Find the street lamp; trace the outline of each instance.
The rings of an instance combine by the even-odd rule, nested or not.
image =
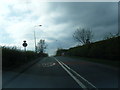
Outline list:
[[[37,52],[36,40],[35,29],[34,30],[34,36],[35,48],[35,52]],[[43,25],[38,25],[34,27],[40,26],[39,27]]]

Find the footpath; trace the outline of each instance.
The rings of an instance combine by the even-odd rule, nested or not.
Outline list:
[[[43,57],[39,57],[41,58],[38,58],[26,64],[25,64],[19,68],[9,71],[3,71],[2,74],[2,88],[6,88],[4,87],[16,78],[21,74],[23,73],[33,65],[41,60]]]

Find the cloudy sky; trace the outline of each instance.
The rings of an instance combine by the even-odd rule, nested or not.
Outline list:
[[[22,44],[24,39],[25,40],[27,41],[28,45],[27,49],[30,50],[34,50],[34,36],[33,32],[35,29],[36,33],[37,42],[41,39],[45,39],[46,42],[48,46],[46,52],[47,52],[52,55],[53,54],[55,54],[55,50],[58,48],[67,48],[72,47],[78,44],[73,38],[72,35],[75,30],[79,27],[85,28],[83,27],[91,28],[94,34],[93,42],[94,41],[102,40],[105,34],[110,32],[114,34],[117,33],[118,29],[117,27],[118,21],[118,3],[116,2],[40,2],[40,0],[0,0],[0,45],[12,46],[16,46],[21,49],[23,49]],[[41,24],[42,25],[41,27],[37,26]]]

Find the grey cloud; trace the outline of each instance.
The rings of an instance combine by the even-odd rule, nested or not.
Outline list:
[[[105,32],[110,31],[106,29],[109,27],[114,26],[118,23],[117,19],[118,20],[117,14],[118,12],[117,7],[118,9],[117,4],[117,2],[91,2],[87,3],[79,2],[72,3],[74,2],[63,3],[63,2],[61,3],[52,3],[51,5],[51,9],[55,8],[54,9],[54,11],[60,13],[65,13],[62,16],[53,18],[54,20],[55,18],[54,23],[57,24],[66,23],[70,23],[77,26],[84,25],[91,28],[102,27],[104,27],[102,31],[104,32],[105,30]]]
[[[117,27],[118,21],[118,3],[116,2],[86,2],[88,3],[80,2],[56,2],[54,3],[50,3],[49,13],[57,13],[61,14],[60,16],[52,18],[54,22],[51,22],[55,25],[63,24],[64,23],[68,24],[68,27],[65,28],[60,31],[59,31],[54,35],[57,35],[57,33],[62,34],[67,34],[63,37],[57,38],[59,42],[59,43],[63,44],[61,46],[65,48],[70,47],[76,44],[77,43],[73,40],[72,35],[73,31],[78,27],[84,26],[90,28],[92,28],[94,35],[95,33],[94,40],[95,41],[101,40],[104,37],[105,33],[111,32],[113,33],[117,33],[118,25]],[[51,48],[54,48],[54,46],[57,46],[56,42],[52,42],[54,43],[51,43]],[[72,27],[75,26],[75,28]],[[64,43],[65,42],[67,43]]]

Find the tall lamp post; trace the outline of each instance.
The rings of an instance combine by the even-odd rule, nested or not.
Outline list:
[[[36,43],[36,39],[35,28],[34,31],[34,37],[35,47],[35,51],[37,54],[37,48]],[[41,26],[43,25],[36,25],[40,27]],[[35,27],[36,27],[36,26],[35,25]]]

